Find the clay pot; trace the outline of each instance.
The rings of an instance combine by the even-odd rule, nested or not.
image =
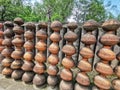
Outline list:
[[[6,57],[10,57],[13,50],[14,49],[6,48],[2,50],[1,54]]]
[[[28,22],[23,25],[26,26],[26,29],[35,30],[35,26],[36,27],[34,23],[32,22]]]
[[[12,52],[11,57],[15,59],[21,59],[23,56],[23,51],[21,50],[16,50]]]
[[[35,59],[38,63],[42,63],[46,61],[46,57],[43,53],[39,52],[35,55]]]
[[[88,59],[93,57],[94,55],[93,51],[89,48],[85,47],[83,47],[80,51],[80,55],[84,58]]]
[[[4,26],[2,25],[4,24],[0,23],[0,29]]]
[[[36,43],[38,44],[34,45],[36,46],[34,47],[40,51],[45,51],[47,47],[46,43],[42,41],[40,41]]]
[[[62,65],[67,69],[72,69],[70,68],[74,67],[74,61],[73,60],[68,58],[64,58],[62,61]]]
[[[28,71],[32,71],[35,64],[33,63],[35,62],[27,61],[25,59],[24,63],[21,68],[23,69],[21,70]]]
[[[44,63],[38,63],[34,66],[33,70],[35,73],[40,74],[44,73],[46,69],[46,67]]]
[[[5,40],[1,39],[2,41],[2,45],[7,46],[12,46],[12,39],[8,38],[4,39]]]
[[[117,75],[120,79],[120,66],[117,66],[115,69],[116,76]]]
[[[16,25],[16,27],[15,25],[13,29],[14,33],[15,33],[19,35],[23,34],[24,32],[23,28],[20,26]]]
[[[2,44],[3,40],[4,39],[0,38],[0,47]]]
[[[45,84],[46,80],[46,78],[44,74],[39,74],[41,75],[37,74],[36,74],[33,79],[33,84],[37,85],[35,86],[40,86],[44,84]]]
[[[63,80],[60,82],[60,90],[73,90],[73,83],[72,82],[68,82]]]
[[[78,26],[76,22],[71,22],[67,24],[67,27],[71,30],[73,30],[77,28]]]
[[[51,54],[48,58],[48,62],[53,65],[54,65],[58,64],[59,60],[58,56],[53,54]]]
[[[93,20],[88,20],[88,21],[84,23],[83,28],[87,31],[91,31],[95,30],[99,27],[101,26],[95,21]]]
[[[58,44],[54,43],[53,43],[49,46],[48,50],[53,54],[58,54],[59,50],[59,48]]]
[[[12,30],[8,29],[7,28],[4,32],[4,36],[8,37],[9,38],[13,37],[14,36],[14,32]]]
[[[116,57],[115,53],[111,50],[106,48],[103,48],[99,50],[98,55],[101,59],[108,61],[114,60]]]
[[[53,76],[49,75],[47,79],[48,84],[51,86],[56,86],[57,85],[59,81],[57,76]]]
[[[67,81],[71,81],[73,77],[72,71],[67,69],[63,69],[60,74],[60,76],[63,80]]]
[[[110,81],[108,80],[104,77],[97,75],[99,76],[95,76],[94,81],[95,85],[101,89],[108,90],[110,90],[111,86]]]
[[[117,59],[120,60],[120,53],[117,54]]]
[[[24,81],[26,83],[32,82],[34,75],[34,73],[32,72],[25,72],[22,77],[22,81]]]
[[[12,44],[17,47],[22,47],[24,43],[24,41],[20,38],[14,38],[16,39],[12,40]]]
[[[40,22],[38,25],[39,28],[46,29],[48,25],[46,22]]]
[[[14,23],[19,24],[17,25],[21,25],[25,22],[20,18],[18,17],[14,19]]]
[[[90,81],[88,76],[86,74],[82,73],[78,73],[76,77],[76,81],[81,85],[85,86],[89,86],[90,85]]]
[[[47,72],[48,74],[54,76],[55,74],[56,76],[59,70],[57,66],[51,65],[50,65],[47,70]]]
[[[32,50],[34,47],[34,46],[33,42],[30,41],[26,41],[24,45],[24,48],[28,51]]]
[[[33,59],[33,53],[31,52],[25,52],[25,53],[23,57],[24,59],[28,61],[32,61]]]
[[[68,44],[66,45],[62,48],[62,51],[68,56],[73,56],[71,55],[75,54],[76,50],[74,46]]]
[[[44,30],[40,30],[36,32],[36,36],[40,39],[43,40],[47,39],[47,34]]]
[[[21,60],[16,60],[12,62],[11,67],[13,69],[20,69],[23,63],[23,61]]]
[[[7,27],[9,27],[9,28],[14,26],[12,22],[11,21],[7,21],[3,24]]]
[[[10,67],[12,62],[13,62],[13,59],[9,58],[4,58],[1,63],[2,65],[2,66],[6,67]]]
[[[111,66],[107,64],[105,64],[101,62],[100,62],[98,63],[97,63],[96,67],[96,71],[97,71],[103,75],[112,75],[113,74],[113,70]]]
[[[14,70],[11,77],[16,80],[18,80],[22,78],[24,72],[21,70]]]
[[[96,37],[95,36],[88,33],[86,33],[86,34],[82,36],[81,40],[83,43],[88,45],[95,44],[96,40]]]
[[[3,37],[3,31],[0,31],[0,37]]]
[[[119,90],[120,88],[120,80],[118,79],[114,80],[112,82],[113,87],[115,90]]]
[[[78,64],[78,68],[82,71],[89,72],[92,70],[92,67],[90,63],[84,60],[80,60]]]
[[[69,42],[73,42],[77,40],[77,34],[71,31],[68,31],[64,36],[65,40]]]
[[[11,68],[7,67],[6,67],[2,70],[2,74],[6,76],[10,76],[12,74],[13,70]]]
[[[111,19],[106,21],[102,24],[102,28],[107,31],[114,31],[118,29],[120,25],[120,22],[117,20]]]
[[[107,46],[108,45],[112,46],[117,44],[119,41],[119,37],[113,34],[104,34],[101,38],[100,40],[102,44]]]
[[[89,87],[81,85],[77,83],[76,82],[74,90],[90,90]],[[94,88],[93,90],[95,90]]]
[[[5,47],[4,46],[0,46],[0,54],[4,48],[5,50]]]
[[[51,23],[51,26],[52,30],[56,31],[60,31],[62,29],[62,25],[59,21],[55,21]]]
[[[50,35],[50,40],[54,42],[59,42],[61,39],[61,37],[59,33],[55,32]]]
[[[29,40],[33,39],[34,37],[34,33],[33,32],[28,30],[28,32],[27,30],[24,34],[24,37]]]

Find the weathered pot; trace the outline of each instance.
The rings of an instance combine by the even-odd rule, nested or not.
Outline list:
[[[42,53],[38,52],[35,56],[35,60],[40,63],[42,63],[46,61],[46,56]]]
[[[59,52],[59,48],[58,44],[54,43],[52,43],[49,47],[48,49],[51,53],[56,54]]]
[[[26,41],[23,47],[28,51],[32,50],[34,47],[34,46],[33,42],[29,41]]]
[[[4,35],[9,38],[10,38],[14,36],[14,32],[12,30],[8,29],[7,29],[4,31]]]
[[[73,75],[71,70],[65,69],[63,69],[60,74],[60,76],[63,80],[67,81],[71,81],[73,79]]]
[[[28,22],[23,25],[26,26],[26,29],[33,30],[35,30],[35,26],[36,28],[35,23],[31,22]]]
[[[49,75],[53,75],[54,76],[55,74],[56,76],[59,70],[57,66],[51,65],[50,65],[47,70],[47,72]]]
[[[48,58],[48,62],[53,65],[54,65],[58,64],[59,60],[58,56],[53,54],[51,54]]]
[[[89,87],[81,85],[77,83],[76,82],[74,89],[75,90],[90,90]]]
[[[73,30],[77,28],[78,26],[76,22],[69,22],[67,25],[67,27],[71,30]]]
[[[11,67],[13,69],[20,69],[23,63],[23,61],[21,60],[16,60],[12,62]]]
[[[56,31],[60,31],[62,29],[62,25],[59,21],[55,21],[51,23],[51,26],[52,30]]]
[[[4,39],[5,40],[1,39],[2,43],[2,45],[7,46],[12,46],[12,39],[8,38]]]
[[[76,81],[81,85],[85,86],[89,86],[90,85],[90,81],[88,76],[85,74],[81,72],[79,73],[78,73],[76,77]]]
[[[60,82],[60,90],[73,90],[73,83],[72,82],[68,82],[63,80]]]
[[[120,60],[120,53],[117,54],[117,59]]]
[[[23,51],[21,50],[16,50],[12,52],[11,57],[15,59],[21,59],[23,56]]]
[[[5,40],[2,38],[0,38],[0,46],[3,44],[1,43]]]
[[[28,71],[32,71],[35,64],[33,63],[35,62],[30,61],[26,61],[25,59],[24,63],[21,68],[23,69],[21,70]]]
[[[36,36],[40,39],[43,40],[47,39],[47,34],[44,30],[40,30],[36,32]]]
[[[38,44],[34,45],[36,46],[34,47],[40,51],[45,51],[47,47],[46,43],[42,41],[40,41],[36,43]]]
[[[55,76],[49,75],[47,79],[47,83],[51,86],[56,86],[57,85],[59,81],[57,76]]]
[[[19,24],[17,25],[21,25],[25,22],[20,18],[18,17],[14,19],[14,23]]]
[[[18,34],[19,35],[23,34],[24,32],[23,28],[21,26],[15,25],[13,29],[14,33]]]
[[[120,88],[120,80],[118,79],[114,80],[112,82],[113,87],[115,90],[119,90]]]
[[[29,30],[24,33],[24,37],[29,40],[34,39],[34,33],[31,31]]]
[[[17,47],[22,47],[24,43],[24,41],[20,38],[14,38],[16,39],[12,40],[12,44]]]
[[[25,52],[25,54],[23,56],[24,59],[28,61],[32,61],[34,56],[33,57],[33,52]]]
[[[13,62],[13,59],[9,58],[4,58],[1,63],[2,65],[2,66],[6,67],[10,67],[12,62]]]
[[[5,32],[1,31],[0,32],[0,37],[3,37],[3,33]]]
[[[118,66],[114,69],[116,70],[114,71],[119,78],[120,78],[120,66]]]
[[[12,69],[8,67],[9,68],[5,67],[2,71],[2,74],[6,76],[10,76],[12,74],[13,70]]]
[[[24,81],[26,83],[32,82],[32,81],[34,77],[34,73],[32,72],[25,72],[22,77],[22,81]]]
[[[16,80],[18,80],[22,78],[24,71],[20,70],[14,70],[11,77]]]
[[[54,42],[59,42],[61,39],[61,37],[59,33],[55,32],[50,35],[50,40]]]
[[[8,48],[6,48],[2,50],[1,54],[6,57],[10,57],[13,50],[14,49]]]

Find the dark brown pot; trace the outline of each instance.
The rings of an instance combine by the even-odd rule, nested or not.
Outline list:
[[[23,57],[24,59],[28,61],[32,61],[33,59],[33,52],[25,52],[24,56]]]
[[[17,25],[21,25],[25,22],[20,18],[18,17],[14,19],[14,23],[19,24]]]
[[[42,53],[38,52],[35,57],[35,60],[40,63],[42,63],[46,61],[46,56]]]
[[[45,64],[41,63],[37,63],[34,67],[33,70],[35,73],[40,74],[44,73],[46,69],[46,68]]]
[[[57,76],[53,76],[49,75],[47,79],[48,84],[51,86],[56,86],[57,85],[59,81]]]
[[[74,46],[70,45],[66,44],[68,45],[65,45],[62,49],[63,52],[68,56],[73,56],[71,55],[75,54],[76,50]]]
[[[46,78],[44,74],[39,74],[41,75],[37,74],[36,74],[33,79],[33,84],[37,85],[35,86],[40,86],[46,83]]]
[[[96,77],[95,75],[94,81],[95,85],[101,89],[108,90],[110,90],[111,86],[110,81],[108,80],[104,77],[97,75]]]
[[[79,64],[78,62],[78,67],[81,71],[90,72],[92,69],[92,67],[90,63],[84,60],[80,60]]]
[[[24,63],[21,68],[23,69],[21,70],[28,71],[32,71],[34,66],[34,62],[28,61],[25,60]]]
[[[29,40],[33,39],[34,37],[34,33],[33,32],[28,30],[28,32],[27,30],[24,34],[24,37]]]
[[[14,49],[6,48],[2,50],[1,54],[6,57],[10,57],[13,50]]]
[[[7,29],[4,31],[4,35],[9,38],[10,38],[14,36],[14,32],[12,30],[8,29]]]
[[[105,64],[101,62],[100,62],[98,63],[97,63],[96,67],[96,71],[97,71],[103,75],[112,75],[113,74],[113,70],[111,66],[109,64]]]
[[[73,90],[73,86],[72,82],[68,82],[63,80],[60,82],[60,90]]]
[[[47,47],[46,43],[42,41],[38,41],[40,42],[37,42],[36,47],[35,45],[36,49],[38,49],[40,51],[45,51]]]
[[[51,23],[51,26],[52,30],[56,31],[60,31],[62,29],[62,25],[59,21],[55,21]]]
[[[4,58],[1,63],[2,65],[2,66],[6,67],[10,67],[12,62],[13,62],[13,59],[9,58]]]
[[[15,25],[13,29],[14,33],[18,34],[19,35],[23,34],[24,32],[23,28],[21,26]]]
[[[11,67],[13,69],[20,69],[23,63],[23,61],[21,60],[16,60],[12,62]]]
[[[90,81],[88,76],[86,74],[82,73],[78,73],[76,79],[77,82],[81,85],[85,86],[89,86],[90,85]]]
[[[55,74],[56,76],[59,70],[57,66],[51,65],[50,65],[47,70],[47,72],[49,75],[53,75],[54,76]]]
[[[73,30],[77,28],[78,26],[76,22],[69,22],[67,25],[70,30]]]
[[[67,81],[71,81],[73,77],[72,71],[67,69],[63,69],[60,74],[60,76],[63,80]]]
[[[24,81],[26,83],[32,82],[32,81],[34,77],[34,73],[32,72],[25,72],[22,77],[22,81]]]
[[[58,56],[56,55],[51,54],[48,58],[48,62],[53,65],[54,65],[58,64],[59,60]]]
[[[68,58],[64,58],[62,61],[62,65],[67,69],[72,69],[70,68],[74,67],[74,61],[73,60]]]
[[[18,80],[22,78],[24,72],[21,70],[14,70],[12,74],[12,78],[16,80]]]
[[[12,69],[8,67],[9,68],[5,67],[2,71],[2,74],[6,76],[10,76],[12,74],[13,70]]]
[[[49,47],[48,49],[51,53],[56,54],[59,52],[59,48],[58,44],[54,43],[52,43]]]

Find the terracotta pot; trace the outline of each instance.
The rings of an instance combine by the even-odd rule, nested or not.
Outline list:
[[[119,37],[113,34],[104,34],[101,38],[100,40],[103,45],[108,45],[112,46],[117,44],[119,41]]]
[[[57,76],[53,76],[49,75],[47,79],[47,83],[51,86],[56,86],[57,85],[59,81]]]
[[[32,50],[34,47],[34,43],[30,41],[26,41],[24,45],[24,48],[28,51]]]
[[[59,70],[57,66],[51,65],[50,65],[47,70],[47,72],[48,74],[54,76],[55,74],[56,76]]]
[[[116,76],[117,75],[120,79],[120,66],[117,66],[115,69]]]
[[[51,54],[48,58],[48,62],[53,65],[54,65],[58,64],[59,60],[58,56],[53,54]]]
[[[47,39],[47,33],[43,30],[42,29],[36,32],[36,36],[40,39],[43,40]]]
[[[116,57],[115,53],[111,50],[106,48],[103,48],[99,50],[98,55],[101,59],[108,61],[114,60]]]
[[[77,83],[76,82],[74,90],[90,90],[89,87],[81,85]],[[91,90],[95,90],[97,89],[93,89]]]
[[[69,22],[67,25],[67,27],[71,30],[73,30],[77,28],[78,26],[76,22]]]
[[[46,68],[45,64],[41,63],[37,63],[37,65],[36,63],[33,69],[34,72],[38,74],[41,74],[45,72]]]
[[[96,71],[97,71],[103,75],[112,75],[113,74],[113,70],[111,66],[107,64],[105,64],[101,62],[100,62],[98,63],[97,63],[96,67]]]
[[[21,25],[25,22],[20,18],[18,17],[14,19],[14,23],[19,24],[17,25]]]
[[[89,86],[90,85],[90,81],[88,76],[86,74],[79,72],[81,73],[78,73],[76,77],[76,81],[81,85],[85,86]]]
[[[58,54],[59,50],[59,48],[58,44],[54,43],[53,43],[49,46],[48,50],[53,54]]]
[[[94,81],[95,85],[101,89],[108,90],[110,90],[111,86],[110,81],[108,80],[104,77],[97,75],[96,77],[95,75]]]
[[[10,38],[14,36],[14,32],[12,30],[8,29],[7,29],[4,31],[4,35],[9,38]]]
[[[13,69],[20,69],[23,63],[23,61],[21,60],[16,60],[12,62],[11,67]]]
[[[0,31],[0,37],[3,37],[3,31]]]
[[[6,57],[10,57],[13,50],[14,49],[6,48],[2,50],[1,54]]]
[[[86,34],[82,36],[81,40],[83,43],[88,45],[95,44],[96,40],[96,39],[95,35],[94,35],[87,33]]]
[[[12,74],[12,78],[16,80],[18,80],[22,78],[24,72],[21,70],[14,70]]]
[[[33,71],[33,68],[35,64],[33,63],[35,62],[28,61],[24,61],[24,63],[21,68],[23,69],[21,70],[28,71]]]
[[[120,22],[119,21],[114,19],[111,19],[106,21],[102,24],[102,28],[107,31],[114,31],[118,29],[120,25]]]
[[[24,41],[20,38],[14,38],[16,39],[12,40],[12,44],[17,47],[22,47],[24,43]]]
[[[1,47],[3,40],[4,42],[3,38],[0,38],[0,45]]]
[[[2,65],[2,66],[6,67],[10,67],[12,62],[13,62],[13,59],[9,58],[4,58],[1,63]]]
[[[59,33],[55,32],[50,35],[50,40],[54,42],[59,42],[61,39],[61,37]]]
[[[47,29],[48,25],[48,23],[46,22],[40,22],[38,25],[38,27],[43,29]]]
[[[63,66],[67,69],[72,69],[70,68],[74,67],[74,61],[71,59],[67,58],[63,58],[62,63]]]
[[[7,27],[12,28],[14,26],[12,22],[11,21],[7,21],[3,24]]]
[[[31,22],[27,22],[26,24],[25,22],[26,29],[35,30],[35,26],[36,28],[35,23]]]
[[[2,25],[4,24],[0,23],[0,29],[4,26]]]
[[[23,57],[24,59],[28,61],[32,61],[33,59],[33,53],[31,52],[25,52],[25,53]]]
[[[71,81],[73,77],[72,71],[67,69],[63,69],[60,74],[60,76],[63,80],[67,81]]]
[[[4,39],[5,40],[1,39],[2,43],[2,45],[7,46],[12,46],[12,39],[8,38]]]
[[[37,44],[35,45],[36,49],[38,49],[40,51],[45,51],[47,47],[46,43],[42,41],[41,41],[37,42]]]
[[[35,56],[35,60],[39,63],[42,63],[46,61],[46,56],[42,53],[38,52]]]
[[[32,72],[25,72],[22,77],[22,81],[24,81],[26,83],[32,82],[32,81],[34,77],[34,73]]]
[[[60,82],[60,90],[73,90],[73,86],[72,82],[68,82],[63,80]]]
[[[44,74],[39,74],[41,75],[37,74],[36,74],[33,79],[33,84],[37,85],[35,86],[40,86],[46,83],[46,78]]]
[[[73,42],[77,40],[77,34],[71,31],[68,31],[64,36],[65,40],[69,42]]]
[[[21,50],[16,50],[12,52],[11,57],[15,59],[21,59],[23,56],[23,51]]]
[[[120,60],[120,53],[117,54],[117,59]]]
[[[18,34],[19,35],[23,34],[24,32],[23,28],[21,26],[15,25],[13,29],[14,33]]]
[[[92,69],[92,67],[90,63],[84,60],[80,60],[78,64],[78,68],[82,71],[86,72],[90,72]]]
[[[80,55],[84,58],[88,59],[93,57],[94,55],[93,51],[89,48],[85,47],[83,47],[80,51]]]
[[[73,56],[71,55],[75,54],[76,50],[74,46],[68,44],[66,45],[62,48],[62,51],[68,56]]]
[[[88,20],[88,21],[84,23],[83,28],[87,31],[91,31],[95,30],[99,27],[101,26],[95,21],[93,20]]]
[[[2,71],[2,74],[6,76],[10,76],[12,74],[13,70],[10,68],[5,67]]]
[[[4,48],[5,50],[5,47],[4,46],[0,46],[0,54]]]
[[[114,80],[112,82],[113,87],[115,90],[119,90],[120,88],[120,80],[118,79]]]
[[[59,21],[55,21],[51,23],[51,26],[52,30],[56,31],[60,31],[62,29],[62,25]]]
[[[24,33],[24,37],[29,40],[34,39],[34,33],[31,31],[29,30]]]

